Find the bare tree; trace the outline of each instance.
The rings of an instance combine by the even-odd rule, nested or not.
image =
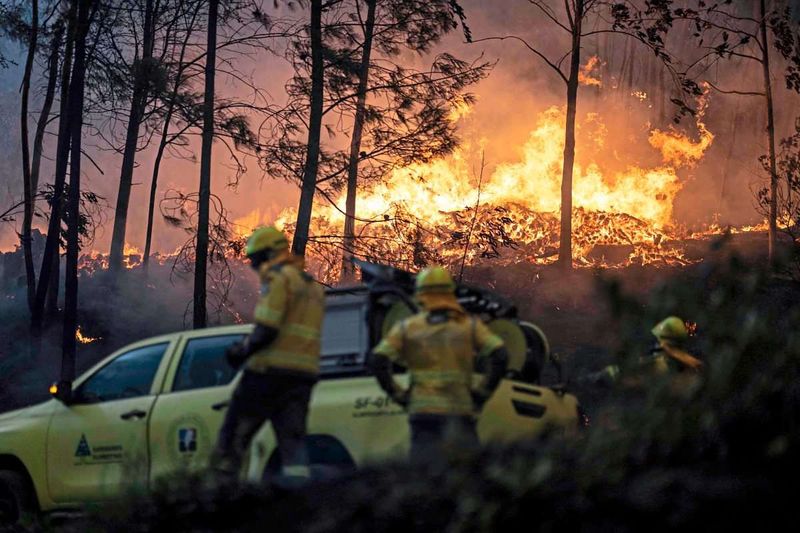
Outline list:
[[[708,5],[701,1],[693,2],[692,7],[676,10],[676,16],[691,21],[696,28],[695,32],[702,54],[690,64],[689,75],[703,80],[720,93],[762,98],[767,121],[765,130],[768,149],[766,168],[769,176],[768,245],[768,259],[771,264],[775,264],[776,254],[778,207],[780,183],[777,166],[774,89],[772,85],[771,51],[774,47],[785,60],[787,69],[785,77],[787,88],[800,93],[800,40],[797,23],[793,22],[790,7],[777,4],[771,9],[765,0],[740,6],[730,1]],[[759,66],[762,75],[760,91],[745,87],[719,87],[712,79],[710,67],[721,59],[734,60]]]
[[[62,202],[65,185],[71,138],[68,119],[69,109],[69,92],[71,84],[72,67],[77,29],[77,16],[78,0],[69,3],[65,17],[67,30],[66,44],[61,67],[61,80],[59,122],[53,195],[50,201],[50,212],[47,236],[31,319],[34,329],[39,329],[42,324],[46,297],[49,291],[57,296],[58,286],[61,216]]]
[[[75,376],[78,282],[79,229],[81,190],[81,151],[86,64],[86,38],[93,18],[97,10],[97,0],[74,0],[77,5],[75,41],[75,55],[70,83],[68,113],[68,121],[71,140],[69,197],[67,202],[70,218],[68,226],[65,283],[65,298],[63,332],[61,380],[71,383]]]
[[[211,169],[212,147],[214,135],[214,99],[216,64],[218,11],[219,5],[219,0],[210,0],[209,4],[207,24],[207,49],[205,73],[205,91],[204,95],[202,145],[199,192],[196,253],[193,306],[193,325],[195,329],[205,327],[207,323],[206,296],[206,280],[209,237],[208,227],[209,221],[209,204],[211,193]]]
[[[363,36],[362,53],[359,76],[357,100],[348,163],[346,206],[346,215],[344,229],[344,250],[352,250],[355,237],[356,198],[358,179],[358,170],[364,124],[366,112],[366,100],[374,30],[377,0],[366,0],[367,14],[363,24]],[[347,256],[343,253],[342,274],[343,281],[351,281],[354,275],[354,269]],[[361,11],[356,1],[356,11],[360,17]]]
[[[164,96],[166,107],[163,117],[162,131],[152,171],[148,207],[148,211],[143,262],[143,269],[148,269],[152,245],[153,228],[159,173],[164,155],[168,146],[177,140],[189,128],[191,122],[177,132],[170,131],[173,121],[173,116],[181,110],[177,109],[186,97],[180,93],[188,83],[187,71],[195,62],[186,61],[186,57],[193,34],[196,29],[201,8],[201,2],[191,2],[183,14],[188,19],[184,28],[184,37],[179,43],[178,55],[173,75],[172,90]],[[168,47],[165,43],[165,54]]]
[[[8,37],[23,44],[27,49],[21,85],[20,114],[20,142],[23,200],[23,212],[20,239],[23,252],[26,275],[28,307],[32,310],[35,304],[36,284],[36,276],[31,246],[33,218],[36,212],[36,198],[41,195],[38,187],[43,135],[48,121],[55,88],[58,52],[62,31],[60,19],[49,28],[49,20],[58,13],[58,3],[49,8],[46,4],[42,10],[38,1],[31,1],[29,5],[30,9],[30,21],[26,20],[28,12],[24,3],[12,3],[0,6],[0,27]],[[47,87],[34,138],[32,156],[29,131],[31,90],[35,82],[34,75],[35,60],[41,49],[39,40],[44,41],[52,32],[52,39],[50,44],[46,72]]]
[[[155,37],[155,18],[160,3],[155,0],[146,0],[143,16],[141,57],[135,57],[131,71],[133,89],[130,104],[120,177],[120,182],[116,206],[109,261],[109,270],[115,274],[122,266],[128,209],[136,155],[138,148],[140,126],[144,118],[145,108],[150,90],[153,53]]]
[[[773,203],[777,204],[777,216],[782,222],[781,229],[789,238],[792,244],[791,268],[789,273],[797,280],[800,275],[800,117],[796,119],[794,131],[792,135],[781,140],[779,144],[780,148],[775,161],[779,180],[786,185],[777,189],[777,201],[768,187],[759,188],[757,194],[759,211],[768,217],[772,213]],[[764,169],[769,172],[773,162],[768,153],[761,156],[760,160]]]
[[[39,27],[39,5],[37,0],[31,0],[31,18],[28,36],[28,49],[22,83],[22,92],[20,114],[21,148],[22,156],[23,182],[25,209],[21,240],[22,241],[26,273],[28,305],[32,310],[35,298],[35,285],[36,285],[31,243],[31,226],[33,215],[35,189],[32,189],[28,124],[28,116],[29,96],[33,66],[36,51]]]
[[[293,253],[304,257],[308,239],[313,203],[314,194],[316,190],[320,150],[320,138],[322,123],[324,83],[323,49],[322,34],[322,0],[311,0],[310,21],[309,29],[311,53],[311,73],[310,104],[308,130],[308,138],[305,164],[301,187],[301,194],[298,209],[297,220],[292,247]]]
[[[559,265],[565,269],[572,269],[572,186],[575,157],[575,123],[577,110],[582,47],[587,38],[599,36],[623,36],[635,43],[640,43],[656,55],[672,75],[677,85],[690,92],[698,92],[694,84],[684,85],[682,75],[672,68],[670,56],[665,52],[663,38],[672,25],[671,0],[661,0],[657,2],[646,2],[646,9],[638,9],[633,1],[612,2],[605,0],[565,0],[561,12],[545,0],[529,0],[529,2],[551,26],[569,36],[570,45],[560,57],[546,54],[543,47],[543,40],[532,42],[516,35],[486,37],[473,42],[510,39],[521,43],[541,61],[551,69],[566,86],[566,112],[564,156],[562,172],[560,222]],[[629,54],[621,75],[627,79],[631,78],[633,54]],[[687,113],[693,110],[681,99],[676,99],[683,113]],[[564,68],[564,61],[569,58],[569,68]],[[626,66],[630,72],[624,73]]]

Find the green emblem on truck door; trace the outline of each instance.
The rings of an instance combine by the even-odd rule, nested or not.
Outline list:
[[[75,453],[75,457],[87,457],[91,456],[92,452],[90,447],[84,434],[82,434]]]

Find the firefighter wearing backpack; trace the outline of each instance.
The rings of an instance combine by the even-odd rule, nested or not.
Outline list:
[[[324,289],[303,268],[303,260],[290,253],[285,235],[273,226],[256,229],[247,242],[246,253],[261,280],[261,295],[254,310],[255,328],[244,342],[233,346],[226,355],[230,364],[236,368],[245,365],[242,378],[234,392],[220,432],[215,453],[215,467],[222,474],[234,478],[238,475],[243,457],[253,436],[266,420],[270,420],[276,437],[282,465],[280,481],[289,485],[301,484],[310,477],[308,453],[305,447],[306,421],[312,388],[318,379],[320,355],[320,335],[324,309]]]
[[[508,355],[501,339],[489,331],[480,319],[470,315],[460,306],[455,296],[455,284],[449,273],[442,267],[429,267],[416,277],[415,296],[422,308],[421,312],[397,323],[373,350],[371,358],[373,371],[380,385],[392,399],[408,411],[411,433],[411,458],[416,461],[428,455],[442,453],[444,444],[451,443],[459,447],[468,448],[477,446],[476,416],[494,391],[507,370]],[[410,388],[402,389],[392,377],[392,364],[406,367],[410,375]],[[487,371],[478,387],[473,389],[472,380],[476,359],[484,356],[488,358]]]
[[[703,369],[702,361],[687,351],[689,340],[689,333],[684,321],[676,316],[669,316],[658,323],[650,330],[656,341],[648,356],[640,357],[634,368],[634,372],[627,379],[627,383],[631,385],[640,385],[643,377],[653,377],[678,374],[695,375]],[[620,380],[622,371],[619,365],[610,365],[599,371],[579,378],[578,382],[586,384],[614,384]]]

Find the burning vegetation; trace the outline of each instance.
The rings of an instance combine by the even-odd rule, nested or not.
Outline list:
[[[553,107],[540,114],[520,150],[520,160],[497,165],[491,175],[477,174],[470,158],[472,146],[467,144],[446,158],[394,169],[384,181],[366,187],[359,195],[359,208],[354,255],[413,269],[436,261],[456,268],[462,263],[507,265],[521,263],[544,265],[553,263],[558,255],[561,167],[564,148],[564,109]],[[599,114],[590,113],[577,125],[587,148],[579,152],[575,167],[573,227],[574,266],[616,268],[632,265],[688,265],[681,240],[707,238],[724,230],[718,226],[709,226],[700,231],[690,232],[673,221],[673,205],[684,184],[678,171],[694,167],[715,140],[698,114],[696,139],[674,129],[650,131],[647,138],[652,151],[661,161],[648,167],[618,163],[620,156],[609,150],[609,132]],[[310,259],[322,280],[336,282],[344,246],[339,234],[345,219],[345,194],[318,208],[312,220],[312,245]],[[630,247],[627,257],[621,260],[604,257],[603,249],[617,246]],[[258,211],[236,221],[239,227],[249,229],[257,225]],[[290,230],[296,213],[289,209],[278,217],[279,224]]]
[[[485,142],[467,142],[449,156],[393,169],[385,179],[365,186],[359,194],[355,242],[349,252],[356,256],[413,270],[430,263],[442,263],[458,271],[462,264],[477,266],[527,264],[543,266],[553,264],[558,257],[561,168],[564,146],[564,108],[550,107],[535,118],[533,127],[518,150],[519,161],[496,164],[490,175],[485,177],[485,163],[476,171],[475,153]],[[646,130],[636,142],[647,140],[649,165],[627,164],[635,157],[618,151],[622,148],[610,138],[624,133],[610,130],[599,113],[587,113],[576,127],[584,142],[576,160],[573,196],[573,266],[581,268],[623,268],[630,265],[683,266],[702,260],[685,254],[687,241],[707,240],[725,233],[766,232],[766,224],[726,227],[713,223],[691,229],[673,220],[674,202],[688,180],[681,177],[695,168],[716,138],[703,121],[709,95],[699,98],[695,134],[687,134],[674,127]],[[311,222],[311,243],[306,258],[320,280],[330,285],[340,282],[342,257],[346,249],[341,230],[345,222],[346,195],[342,192],[317,208]],[[241,262],[244,242],[254,228],[274,221],[291,234],[297,210],[288,209],[275,216],[257,209],[228,223],[226,210],[219,204],[217,259],[227,262]],[[171,253],[155,253],[150,259],[160,264],[192,264],[191,247],[185,246]],[[87,275],[108,268],[108,254],[93,252],[81,256],[80,268]],[[127,270],[143,266],[143,252],[126,242],[122,262]],[[447,118],[455,123],[469,118],[473,107],[460,103]],[[170,206],[168,215],[188,231],[194,230],[172,214],[185,211],[185,205]]]
[[[76,340],[81,344],[90,344],[99,340],[101,340],[101,337],[93,337],[86,335],[82,332],[80,325],[76,331],[75,336]]]

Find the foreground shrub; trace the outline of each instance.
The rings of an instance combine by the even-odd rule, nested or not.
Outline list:
[[[646,349],[648,328],[668,314],[677,314],[697,323],[696,347],[706,366],[698,382],[677,391],[672,379],[655,379],[640,387],[624,387],[611,392],[607,406],[596,411],[591,427],[577,437],[548,436],[537,441],[484,449],[474,456],[456,458],[448,464],[423,464],[413,468],[403,463],[387,464],[332,481],[314,484],[294,494],[279,493],[266,488],[202,489],[202,483],[187,481],[183,488],[166,490],[94,510],[86,519],[66,526],[81,530],[232,530],[388,532],[429,531],[462,532],[552,530],[658,530],[705,526],[717,530],[757,526],[760,530],[793,517],[800,462],[800,343],[797,286],[732,258],[706,266],[700,275],[672,280],[652,293],[650,302],[639,302],[620,293],[619,286],[611,281],[604,286],[613,314],[609,321],[629,339],[620,349],[621,361],[633,360]]]

